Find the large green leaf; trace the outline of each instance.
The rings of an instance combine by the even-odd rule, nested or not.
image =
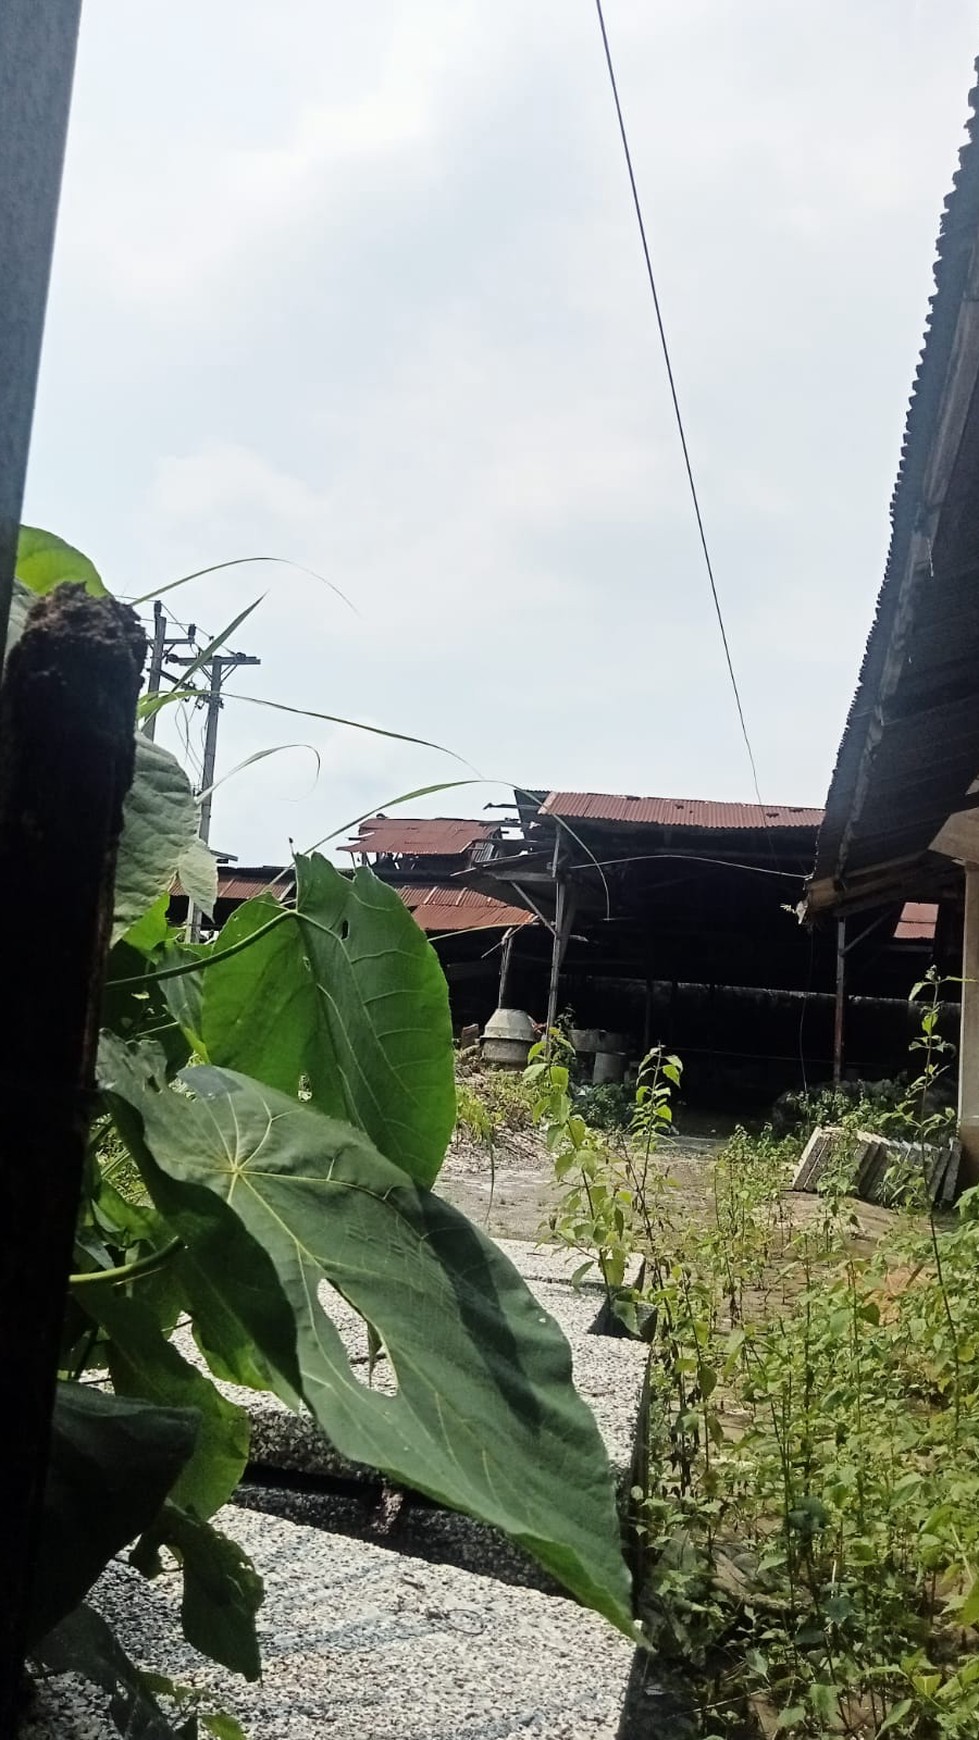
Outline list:
[[[107,1036],[103,1054],[103,1086],[137,1111],[143,1127],[143,1175],[160,1209],[189,1245],[208,1218],[210,1251],[233,1248],[227,1232],[235,1220],[274,1264],[275,1284],[263,1301],[268,1321],[293,1320],[302,1396],[341,1454],[507,1531],[580,1598],[630,1632],[628,1579],[620,1552],[612,1476],[595,1421],[574,1390],[568,1344],[509,1262],[491,1242],[444,1201],[415,1185],[353,1128],[241,1075],[204,1066],[186,1071],[180,1092],[164,1088],[162,1074]],[[398,1380],[396,1395],[369,1390],[354,1376],[338,1331],[319,1303],[318,1288],[325,1277],[376,1330]],[[254,1322],[254,1298],[219,1260],[210,1279],[239,1320]],[[261,1349],[274,1365],[277,1353],[267,1342]]]
[[[182,1026],[166,995],[166,982],[157,978],[140,944],[145,940],[151,948],[158,947],[159,926],[157,921],[163,898],[113,946],[108,956],[100,1022],[127,1041],[150,1035],[164,1047],[172,1073],[187,1063],[191,1050]],[[165,912],[162,924],[166,935]]]
[[[92,597],[106,596],[106,589],[97,570],[88,557],[53,533],[37,528],[21,526],[15,568],[16,577],[35,595],[44,595],[62,583],[81,584]]]
[[[193,1322],[193,1334],[213,1373],[220,1379],[242,1387],[275,1392],[290,1408],[301,1406],[302,1390],[295,1323],[284,1299],[272,1259],[238,1219],[205,1186],[185,1183],[175,1190],[164,1173],[154,1174],[155,1200],[163,1205],[168,1225],[184,1242],[171,1264]],[[134,1070],[129,1100],[116,1096],[113,1103],[114,1118],[130,1153],[140,1159],[144,1173],[153,1163],[143,1144],[139,1083],[160,1083],[168,1074],[165,1054],[160,1049],[153,1063],[138,1069],[114,1036],[104,1032],[100,1050],[100,1075],[104,1081],[125,1083]]]
[[[183,859],[197,838],[198,824],[197,804],[186,774],[170,752],[138,733],[134,779],[125,800],[116,874],[113,942],[117,941],[153,906],[176,879]]]
[[[105,1353],[115,1394],[136,1397],[160,1405],[196,1408],[201,1420],[194,1451],[171,1490],[172,1500],[206,1519],[230,1499],[248,1462],[249,1426],[247,1413],[224,1398],[206,1375],[187,1362],[164,1334],[154,1314],[138,1296],[130,1297],[110,1283],[89,1282],[77,1290],[83,1307],[109,1338]]]
[[[140,1672],[129,1658],[106,1622],[95,1610],[83,1602],[34,1647],[32,1657],[51,1675],[72,1673],[100,1687],[111,1695],[110,1713],[119,1731],[128,1740],[177,1740],[176,1731],[164,1716]]]
[[[193,903],[209,916],[213,914],[218,894],[218,871],[217,860],[203,840],[195,836],[181,855],[177,867],[177,878],[183,891]]]
[[[159,898],[125,934],[121,944],[148,956],[167,942],[170,932],[168,913],[170,897],[168,891],[161,894]]]
[[[78,1604],[112,1556],[143,1531],[157,1515],[166,1496],[193,1453],[200,1419],[194,1410],[166,1408],[106,1394],[78,1384],[58,1385],[41,1531],[29,1624],[29,1643],[39,1640]]]
[[[152,1577],[162,1568],[158,1549],[164,1545],[177,1557],[183,1569],[182,1624],[186,1640],[202,1653],[250,1680],[259,1678],[262,1666],[254,1621],[264,1595],[263,1583],[247,1554],[234,1541],[200,1519],[168,1501],[152,1528],[131,1555],[133,1563]]]
[[[424,1186],[437,1176],[455,1121],[455,1094],[448,994],[438,958],[396,892],[364,869],[345,877],[320,855],[296,858],[295,916],[225,962],[219,960],[202,975],[201,1034],[210,1062],[255,1076],[269,1086],[294,1095],[304,1083],[316,1108],[364,1129],[380,1152]],[[258,930],[277,909],[269,896],[243,905],[223,929],[218,946],[222,950]]]

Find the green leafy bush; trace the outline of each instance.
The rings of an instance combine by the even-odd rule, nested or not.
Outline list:
[[[635,1090],[623,1083],[586,1084],[574,1089],[574,1107],[592,1128],[604,1131],[623,1132],[630,1128],[635,1112]]]
[[[776,1136],[796,1135],[803,1140],[817,1127],[835,1125],[851,1121],[868,1130],[877,1131],[889,1128],[894,1135],[914,1133],[914,1119],[903,1116],[908,1090],[907,1080],[885,1080],[877,1082],[846,1081],[807,1092],[785,1092],[772,1107],[771,1124]]]
[[[500,1140],[529,1131],[533,1127],[534,1095],[525,1083],[521,1074],[506,1070],[471,1065],[456,1071],[456,1132],[460,1137],[490,1147]]]
[[[663,1181],[653,1164],[659,1137],[672,1124],[671,1091],[680,1084],[681,1066],[679,1059],[656,1048],[642,1061],[633,1095],[629,1133],[616,1143],[587,1123],[572,1085],[573,1050],[559,1029],[532,1048],[524,1080],[537,1096],[534,1113],[553,1157],[555,1179],[561,1190],[559,1205],[551,1212],[546,1226],[550,1236],[582,1253],[583,1259],[573,1278],[576,1284],[597,1268],[605,1295],[607,1321],[614,1320],[629,1333],[640,1333],[639,1305],[644,1299],[648,1273],[659,1274]],[[638,1281],[628,1274],[634,1257],[641,1262]]]
[[[924,1213],[924,1191],[891,1217],[873,1253],[835,1189],[822,1204],[784,1192],[804,1134],[736,1131],[712,1164],[701,1213],[679,1206],[655,1153],[645,1174],[636,1129],[618,1146],[588,1128],[571,1102],[559,1047],[535,1065],[545,1126],[565,1190],[553,1230],[598,1267],[617,1305],[651,1344],[631,1492],[643,1622],[661,1683],[680,1691],[701,1740],[883,1740],[975,1740],[979,1726],[979,1188],[965,1193],[952,1222]],[[948,1131],[940,1099],[949,1050],[936,1031],[937,980],[925,981],[914,1080],[873,1114],[929,1143]],[[848,1124],[869,1121],[866,1100],[809,1106],[807,1115]]]

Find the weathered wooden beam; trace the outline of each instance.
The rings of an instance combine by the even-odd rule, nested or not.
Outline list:
[[[89,599],[79,587],[62,587],[38,603],[6,666],[0,693],[0,909],[8,915],[2,954],[6,1020],[0,1060],[0,1364],[11,1405],[7,1428],[0,1436],[0,1489],[5,1510],[0,1535],[0,1737],[15,1732],[32,1564],[43,1492],[60,1336],[85,1154],[105,957],[110,938],[115,861],[124,801],[133,773],[135,712],[146,640],[132,612],[110,599]]]
[[[41,347],[79,23],[80,0],[0,0],[0,660],[5,642]]]

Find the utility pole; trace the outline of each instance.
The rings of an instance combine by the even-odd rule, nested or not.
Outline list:
[[[161,684],[165,647],[167,621],[160,600],[155,600],[154,605],[154,630],[147,683],[147,694],[153,696],[159,693]],[[155,738],[156,715],[154,711],[147,719],[144,729],[144,734],[151,739]]]
[[[240,666],[257,666],[262,662],[257,656],[231,653],[223,655],[215,654],[209,662],[209,686],[207,702],[207,717],[202,774],[200,827],[200,836],[206,845],[209,841],[219,713],[222,706],[221,689],[226,673]]]
[[[194,624],[189,624],[187,636],[171,639],[167,637],[168,621],[159,599],[154,602],[154,628],[146,692],[147,696],[154,696],[160,692],[164,664],[179,646],[189,646],[192,650],[196,645],[196,628]],[[151,740],[155,738],[157,714],[155,710],[149,715],[143,728],[143,734]]]
[[[262,662],[257,656],[235,653],[214,654],[204,668],[208,671],[209,683],[206,702],[207,714],[201,788],[198,794],[201,804],[199,834],[205,845],[209,843],[219,715],[222,706],[221,691],[226,675],[232,670],[245,665],[257,666]],[[201,911],[193,902],[189,902],[187,928],[188,941],[198,941],[200,932]],[[194,661],[181,659],[178,663],[189,663]]]

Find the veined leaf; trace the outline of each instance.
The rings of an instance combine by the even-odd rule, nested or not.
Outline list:
[[[194,904],[209,918],[213,915],[218,893],[218,873],[217,860],[202,839],[195,836],[177,860],[177,880],[190,901]]]
[[[62,582],[80,584],[92,597],[106,596],[106,589],[97,570],[88,557],[53,533],[37,528],[21,526],[15,568],[16,577],[36,596],[46,595]]]
[[[185,1183],[178,1192],[171,1189],[165,1173],[154,1176],[156,1202],[167,1201],[167,1223],[185,1242],[172,1263],[192,1318],[194,1337],[215,1376],[238,1386],[273,1392],[295,1410],[302,1402],[302,1383],[297,1350],[297,1331],[271,1259],[233,1212],[227,1211],[203,1185]],[[159,1049],[152,1064],[145,1060],[148,1047],[137,1065],[113,1034],[102,1033],[99,1072],[106,1085],[132,1077],[129,1099],[118,1093],[112,1100],[113,1115],[130,1152],[141,1164],[144,1172],[155,1165],[143,1142],[140,1086],[164,1081],[167,1071],[165,1054]]]
[[[76,1607],[111,1558],[151,1523],[191,1455],[198,1437],[199,1415],[193,1410],[166,1408],[103,1393],[77,1384],[60,1383],[58,1389],[29,1627],[29,1642],[33,1645]]]
[[[131,1555],[131,1562],[151,1577],[160,1570],[159,1548],[166,1545],[178,1558],[183,1570],[182,1623],[186,1640],[202,1653],[250,1680],[258,1679],[262,1668],[254,1620],[264,1595],[263,1584],[250,1559],[234,1540],[169,1501],[153,1526]]]
[[[78,1289],[83,1307],[109,1338],[106,1356],[115,1394],[135,1397],[160,1405],[196,1408],[201,1420],[194,1451],[171,1490],[174,1503],[192,1510],[205,1520],[230,1499],[247,1464],[249,1428],[247,1413],[224,1398],[206,1375],[188,1363],[165,1336],[153,1313],[138,1296],[130,1297],[110,1284],[93,1283]]]
[[[152,948],[159,933],[153,918],[154,908],[109,951],[100,1022],[128,1042],[141,1037],[151,1037],[165,1049],[171,1074],[187,1063],[191,1049],[178,1018],[165,994],[165,983],[158,982],[141,947],[141,937]]]
[[[976,1580],[967,1594],[956,1616],[958,1623],[964,1626],[972,1626],[979,1625],[979,1580]]]
[[[169,893],[163,892],[159,898],[130,929],[121,940],[130,948],[148,955],[167,941],[169,933],[168,919]]]
[[[225,1712],[205,1713],[200,1716],[200,1724],[207,1733],[215,1737],[215,1740],[248,1740],[244,1731],[235,1719]]]
[[[51,1674],[74,1673],[112,1694],[111,1714],[125,1740],[177,1740],[176,1731],[162,1713],[144,1676],[130,1660],[105,1620],[84,1602],[41,1640],[32,1652],[34,1659]]]
[[[380,1152],[424,1186],[437,1177],[455,1122],[456,1103],[447,987],[436,954],[398,895],[363,868],[345,878],[321,855],[296,856],[295,916],[225,962],[210,964],[202,976],[201,1037],[210,1062],[255,1076],[273,1088],[295,1095],[306,1082],[314,1107],[364,1129]],[[259,930],[279,908],[268,895],[241,906],[224,928],[217,948],[224,949]]]
[[[184,1212],[196,1217],[198,1236],[208,1218],[211,1250],[229,1249],[228,1230],[235,1220],[275,1267],[275,1289],[265,1288],[264,1309],[284,1340],[283,1314],[293,1320],[301,1395],[342,1455],[505,1530],[566,1586],[632,1636],[628,1577],[621,1557],[612,1476],[595,1421],[573,1388],[570,1353],[562,1334],[497,1247],[446,1202],[420,1188],[376,1150],[362,1133],[240,1075],[204,1066],[186,1072],[181,1092],[166,1090],[141,1057],[107,1036],[102,1059],[103,1086],[137,1112],[145,1134],[141,1162],[148,1187],[173,1228],[184,1235]],[[339,1334],[319,1303],[318,1288],[325,1277],[376,1330],[398,1381],[396,1395],[368,1390],[354,1377]],[[254,1320],[254,1297],[219,1259],[210,1280],[232,1313]],[[273,1364],[277,1356],[267,1341],[259,1347]]]
[[[197,837],[198,809],[189,781],[176,759],[163,748],[138,733],[134,779],[124,803],[123,822],[116,871],[113,943],[120,938],[156,903],[175,878],[182,858]]]

